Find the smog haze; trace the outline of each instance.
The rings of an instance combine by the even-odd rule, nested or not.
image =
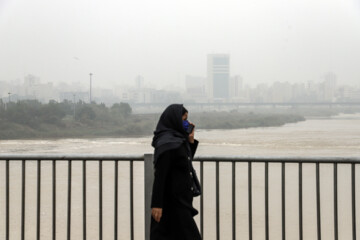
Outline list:
[[[337,75],[339,83],[357,85],[360,79],[359,63],[360,59],[360,0],[316,0],[290,1],[276,0],[268,1],[262,0],[222,1],[218,0],[180,1],[154,0],[155,1],[133,0],[112,1],[108,0],[47,1],[43,0],[1,0],[0,5],[0,81],[23,81],[24,76],[31,74],[38,76],[45,82],[87,82],[89,72],[94,72],[95,86],[109,86],[132,82],[137,75],[143,76],[146,82],[158,87],[173,85],[183,88],[185,75],[206,76],[206,55],[217,53],[225,53],[231,56],[230,67],[232,75],[242,75],[245,84],[271,83],[276,81],[291,82],[319,81],[325,72],[333,72]]]

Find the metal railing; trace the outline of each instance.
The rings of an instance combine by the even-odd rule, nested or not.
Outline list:
[[[129,181],[130,187],[129,196],[130,204],[129,208],[130,240],[134,240],[134,169],[133,162],[138,161],[144,161],[144,165],[145,227],[145,239],[149,239],[150,221],[150,211],[151,193],[153,178],[153,157],[150,153],[143,155],[36,155],[0,155],[0,162],[5,161],[5,240],[10,239],[10,183],[10,162],[21,161],[21,240],[25,239],[25,213],[26,161],[37,161],[36,198],[36,239],[40,240],[41,218],[41,161],[51,161],[52,169],[52,239],[56,240],[56,197],[57,193],[56,186],[57,161],[67,161],[67,222],[66,233],[67,239],[71,240],[71,223],[72,161],[82,161],[82,232],[83,240],[87,239],[87,198],[86,194],[87,186],[87,178],[86,165],[88,161],[98,161],[99,165],[99,217],[99,239],[103,239],[103,171],[102,164],[105,160],[114,162],[114,240],[118,239],[118,161],[129,161],[130,177]],[[355,186],[356,172],[355,165],[360,163],[360,158],[291,158],[279,157],[275,158],[255,157],[226,157],[203,156],[194,158],[194,162],[199,162],[198,176],[203,187],[207,184],[204,180],[204,163],[215,163],[215,191],[216,239],[220,239],[221,232],[220,225],[220,169],[219,164],[225,162],[231,164],[231,209],[232,239],[237,239],[236,232],[236,183],[236,168],[238,163],[247,163],[248,181],[248,232],[249,240],[253,239],[253,177],[253,163],[264,163],[264,180],[265,230],[264,234],[265,239],[269,240],[269,164],[276,163],[281,163],[281,235],[283,240],[286,238],[285,189],[286,164],[298,164],[298,189],[299,239],[303,240],[303,164],[315,164],[316,197],[316,219],[317,239],[321,240],[321,233],[322,227],[321,223],[320,178],[320,165],[325,164],[333,164],[333,170],[334,234],[334,239],[338,240],[339,233],[338,228],[338,164],[346,164],[351,166],[351,180],[352,238],[356,240],[356,190]],[[212,197],[203,193],[200,197],[200,232],[204,234],[204,201]]]
[[[8,240],[10,239],[10,188],[10,161],[21,161],[21,239],[25,240],[25,188],[26,184],[25,180],[26,164],[27,161],[37,161],[37,189],[36,212],[36,239],[40,240],[40,217],[41,203],[40,199],[41,193],[41,161],[52,161],[52,239],[56,240],[56,205],[57,207],[56,198],[57,193],[56,186],[56,167],[58,161],[67,161],[68,165],[67,198],[67,224],[66,231],[67,239],[71,240],[71,215],[72,175],[72,161],[82,161],[82,200],[83,214],[82,219],[83,235],[83,239],[87,239],[87,218],[86,214],[87,202],[86,192],[87,188],[86,171],[86,165],[88,161],[98,161],[99,165],[99,239],[103,239],[103,172],[102,165],[103,161],[114,161],[115,165],[114,172],[114,239],[117,239],[118,233],[118,161],[129,161],[130,165],[130,220],[130,237],[134,240],[134,213],[133,174],[134,170],[133,165],[134,161],[144,161],[144,155],[133,156],[119,155],[0,155],[0,161],[5,161],[5,186],[5,201],[6,205],[5,222],[5,239]]]
[[[321,240],[321,220],[320,181],[320,164],[333,164],[333,169],[334,209],[334,239],[338,240],[338,187],[337,168],[339,164],[351,164],[351,191],[352,213],[352,239],[356,240],[356,204],[355,181],[355,164],[360,164],[360,158],[349,158],[331,157],[323,158],[315,157],[311,158],[273,157],[269,158],[265,157],[197,157],[194,161],[200,161],[200,181],[204,186],[203,175],[203,168],[204,162],[216,162],[216,239],[220,239],[220,217],[219,184],[219,162],[231,162],[232,176],[232,239],[236,239],[236,196],[235,192],[236,188],[235,174],[236,164],[242,162],[248,163],[248,220],[249,228],[248,230],[249,240],[253,240],[253,220],[252,213],[253,209],[252,188],[252,163],[264,163],[265,167],[265,186],[264,190],[265,197],[264,201],[265,207],[265,239],[269,240],[269,163],[281,163],[281,235],[283,240],[286,239],[285,199],[285,172],[286,163],[298,163],[298,169],[299,211],[299,239],[303,240],[303,177],[302,165],[311,163],[316,164],[316,205],[317,239]],[[200,201],[200,225],[201,233],[204,233],[203,225],[204,221],[203,212],[204,193]]]

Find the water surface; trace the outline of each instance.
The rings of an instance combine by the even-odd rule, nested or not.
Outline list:
[[[279,127],[257,128],[230,130],[197,130],[196,137],[200,142],[197,155],[279,156],[360,156],[360,114],[355,115],[341,115],[326,119],[310,119],[304,122],[289,124]],[[0,153],[5,154],[43,153],[62,154],[80,153],[85,154],[135,154],[152,153],[151,136],[139,138],[109,138],[42,140],[10,140],[0,141]],[[303,166],[304,239],[317,239],[316,226],[315,164],[307,164]],[[286,239],[298,239],[299,232],[298,227],[298,164],[286,164]],[[351,191],[350,166],[340,164],[338,169],[339,187],[339,239],[351,239]],[[322,238],[333,239],[333,165],[327,164],[320,167]],[[281,164],[269,164],[269,199],[270,239],[281,239]],[[248,239],[248,200],[247,163],[239,163],[236,168],[236,215],[237,219],[236,226],[237,239]],[[264,164],[254,162],[252,179],[253,187],[253,239],[264,239],[265,224],[264,205]],[[88,239],[98,239],[98,162],[89,162],[87,166],[87,233]],[[205,227],[204,239],[215,239],[215,164],[206,164],[204,168],[204,210]],[[220,221],[221,239],[231,239],[231,165],[220,163],[220,198],[221,212]],[[21,174],[21,164],[17,162],[10,165],[10,184],[11,240],[20,238]],[[129,163],[119,163],[119,239],[129,239]],[[26,163],[26,239],[35,239],[36,235],[35,221],[36,207],[36,162],[30,161]],[[73,162],[72,189],[72,239],[82,239],[82,181],[81,162]],[[51,239],[51,162],[42,162],[41,229],[42,239]],[[57,165],[57,239],[66,239],[67,163],[59,161]],[[104,198],[104,239],[112,239],[113,228],[113,199],[114,175],[113,162],[103,162]],[[144,207],[143,184],[143,164],[139,162],[134,164],[135,224],[135,239],[144,239],[143,226]],[[0,162],[0,192],[5,193],[5,163]],[[0,208],[0,240],[5,233],[5,207]],[[356,184],[357,206],[360,206],[360,185]],[[5,195],[0,193],[0,205],[5,206]],[[199,209],[199,197],[194,202],[195,207]],[[357,208],[357,215],[360,220],[360,208]],[[359,173],[355,182],[360,182]],[[356,166],[356,173],[360,171],[359,166]],[[199,215],[195,218],[199,225]],[[360,228],[358,220],[358,236]],[[199,168],[198,162],[194,167]]]

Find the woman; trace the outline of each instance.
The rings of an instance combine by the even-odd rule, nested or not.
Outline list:
[[[154,133],[152,145],[155,149],[154,157],[155,177],[153,186],[151,207],[152,211],[150,240],[188,240],[197,240],[202,239],[193,217],[199,212],[192,207],[193,196],[199,195],[200,188],[196,176],[195,172],[192,165],[192,159],[195,153],[198,143],[194,138],[194,130],[190,133],[187,132],[189,125],[187,120],[188,112],[181,104],[172,104],[165,109],[160,118]]]

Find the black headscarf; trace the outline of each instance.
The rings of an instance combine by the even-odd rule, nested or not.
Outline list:
[[[152,145],[155,149],[154,154],[154,165],[155,165],[160,155],[166,151],[178,148],[186,141],[188,134],[184,129],[182,123],[182,115],[187,111],[182,104],[172,104],[167,107],[161,115],[156,128],[154,132],[154,136],[153,138]]]

